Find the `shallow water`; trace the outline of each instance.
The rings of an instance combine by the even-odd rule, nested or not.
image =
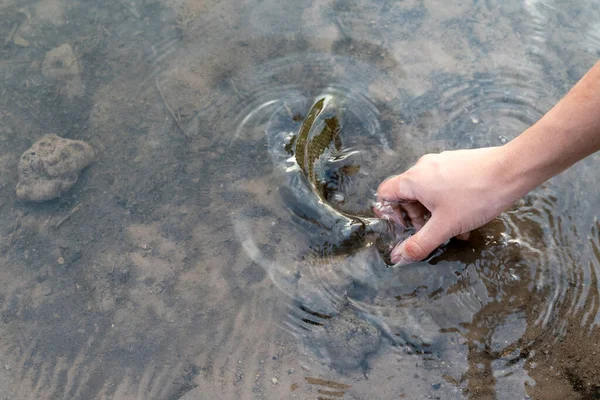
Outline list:
[[[344,146],[359,172],[336,182],[346,210],[366,213],[380,181],[411,166],[422,154],[450,149],[500,145],[512,139],[542,116],[600,57],[600,6],[594,0],[558,1],[277,1],[117,0],[107,2],[52,0],[30,1],[0,0],[0,395],[8,399],[113,399],[296,398],[327,399],[598,398],[600,394],[600,289],[599,155],[592,156],[534,191],[464,243],[449,242],[424,262],[400,269],[389,269],[373,245],[351,253],[318,258],[311,249],[325,234],[317,221],[299,217],[315,208],[282,148],[318,95],[333,89],[344,95],[348,112]],[[74,188],[56,200],[35,204],[16,200],[17,167],[21,154],[43,135],[50,132],[91,144],[99,159],[83,172]],[[68,43],[73,52],[67,63],[47,64],[47,52]]]

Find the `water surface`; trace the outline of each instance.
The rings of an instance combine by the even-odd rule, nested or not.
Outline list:
[[[309,248],[325,234],[316,221],[300,218],[310,196],[288,197],[301,187],[282,149],[318,95],[333,89],[344,95],[349,112],[344,145],[361,169],[347,178],[334,178],[348,211],[365,212],[380,181],[413,165],[426,152],[500,145],[514,138],[551,108],[600,56],[600,7],[594,0],[560,1],[277,1],[119,0],[100,2],[85,0],[0,1],[0,392],[5,398],[68,399],[267,399],[298,398],[331,399],[596,398],[600,395],[599,356],[600,292],[599,156],[593,156],[535,190],[464,243],[450,241],[424,262],[400,269],[389,269],[375,248],[329,257],[316,257]],[[58,199],[35,205],[15,199],[18,157],[44,134],[51,133],[88,142],[99,153],[97,162],[84,171],[75,187]],[[68,43],[73,52],[66,62],[48,66],[47,53]]]

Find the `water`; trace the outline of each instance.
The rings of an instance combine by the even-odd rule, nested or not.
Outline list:
[[[596,1],[406,1],[218,2],[189,0],[31,1],[4,0],[0,4],[0,394],[5,398],[91,399],[316,398],[330,399],[597,398],[600,394],[598,369],[600,242],[598,179],[600,157],[595,155],[538,188],[464,243],[450,242],[421,264],[390,270],[373,245],[347,254],[316,257],[310,246],[321,241],[323,230],[297,213],[315,205],[302,192],[281,146],[306,115],[315,96],[332,89],[344,94],[350,113],[345,143],[348,165],[360,164],[357,172],[336,181],[338,190],[331,198],[347,211],[367,213],[379,182],[413,165],[424,153],[503,144],[515,137],[550,109],[600,56],[600,8]],[[97,161],[82,173],[75,187],[58,199],[39,204],[18,201],[15,195],[18,159],[42,134],[51,133],[88,142],[97,151]],[[61,47],[59,61],[47,53]]]

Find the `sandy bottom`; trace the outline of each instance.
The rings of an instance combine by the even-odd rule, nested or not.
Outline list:
[[[295,90],[309,92],[336,80],[362,91],[379,111],[378,124],[393,151],[374,167],[370,185],[413,164],[424,152],[500,144],[514,137],[548,110],[600,55],[599,10],[583,0],[569,6],[516,3],[423,1],[312,1],[302,5],[272,1],[120,0],[101,2],[82,0],[0,1],[0,273],[0,399],[8,399],[452,399],[473,398],[600,399],[600,299],[598,281],[600,270],[599,177],[600,157],[593,156],[540,189],[465,244],[450,243],[419,269],[363,274],[364,256],[318,264],[298,257],[307,236],[293,229],[291,213],[283,206],[276,184],[284,182],[280,166],[270,158],[262,121],[240,128],[244,117]],[[48,132],[89,143],[97,153],[96,162],[83,171],[74,187],[59,198],[38,204],[16,200],[17,168],[21,154]],[[67,43],[71,52],[57,61],[58,50]],[[549,317],[541,329],[540,316]]]

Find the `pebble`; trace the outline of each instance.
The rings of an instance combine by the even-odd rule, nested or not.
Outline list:
[[[66,43],[47,52],[41,66],[42,75],[56,82],[61,82],[64,86],[68,97],[81,96],[84,91],[84,86],[81,77],[82,69],[78,61],[70,44]]]
[[[21,37],[22,36],[15,35],[14,39],[13,37],[13,42],[17,45],[23,47],[28,47],[30,44],[27,40]]]
[[[76,57],[70,44],[65,44],[50,50],[46,54],[42,64],[42,74],[45,76],[58,79],[68,78],[79,75],[80,72]]]
[[[94,161],[95,152],[88,144],[79,140],[64,139],[54,134],[47,134],[34,143],[31,148],[24,152],[20,159],[18,170],[19,179],[16,188],[17,199],[40,202],[54,199],[70,189],[77,182],[80,172]]]

